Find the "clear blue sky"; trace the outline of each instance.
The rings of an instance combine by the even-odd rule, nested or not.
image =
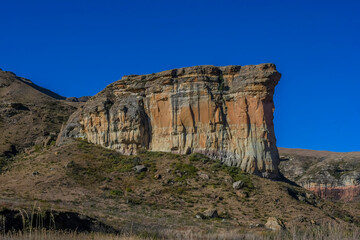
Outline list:
[[[10,1],[0,0],[1,5],[0,24],[0,68],[30,79],[37,84],[50,89],[64,96],[94,95],[111,82],[120,79],[122,75],[151,73],[174,68],[197,65],[244,65],[274,62],[283,76],[276,90],[275,101],[275,128],[279,147],[283,147],[338,151],[360,151],[360,16],[360,1],[313,1],[306,0],[288,1],[260,1],[252,0],[224,1],[186,1],[106,1],[77,0],[67,1],[14,0]]]

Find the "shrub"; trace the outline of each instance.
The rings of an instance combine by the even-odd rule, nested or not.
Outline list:
[[[197,168],[190,164],[182,163],[183,162],[179,162],[174,165],[175,168],[174,173],[179,173],[182,175],[175,178],[174,181],[184,181],[185,179],[195,177],[198,170],[197,169]]]
[[[224,171],[228,173],[233,179],[235,181],[240,181],[244,182],[245,187],[247,190],[251,190],[254,189],[254,186],[251,179],[251,175],[248,173],[243,172],[242,170],[237,167],[232,167],[223,165],[223,167]]]
[[[146,173],[148,172],[142,172],[138,174],[137,173],[136,178],[139,180],[141,180],[145,178],[146,177]]]
[[[124,195],[123,191],[119,190],[110,190],[109,194],[111,195],[109,196],[116,197],[123,196]]]
[[[204,164],[209,162],[210,160],[209,158],[202,154],[198,153],[195,153],[191,154],[189,158],[190,162],[200,162],[204,163]]]

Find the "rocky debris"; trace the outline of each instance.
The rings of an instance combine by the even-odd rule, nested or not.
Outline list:
[[[209,210],[204,211],[204,216],[207,218],[219,218],[219,216],[217,210],[213,209],[209,209]]]
[[[174,185],[175,183],[173,179],[165,179],[167,180],[163,180],[162,183],[165,185]]]
[[[195,216],[196,218],[201,219],[206,219],[205,215],[201,213],[197,213]]]
[[[154,177],[154,179],[158,180],[162,178],[162,175],[160,174],[155,174]]]
[[[240,180],[235,182],[234,181],[233,185],[232,185],[235,190],[238,190],[243,188],[244,186],[244,182]]]
[[[315,198],[314,194],[306,192],[305,195],[306,198],[309,199],[314,199]]]
[[[319,151],[296,149],[291,149],[279,148],[281,155],[281,159],[280,168],[285,177],[295,182],[299,185],[313,192],[320,197],[333,200],[352,201],[356,201],[360,199],[360,152],[339,153],[337,152]],[[310,199],[313,197],[307,196],[303,196],[298,199],[301,200]]]
[[[290,196],[291,196],[297,200],[308,203],[309,204],[313,205],[317,205],[319,201],[317,200],[320,200],[316,198],[314,194],[307,192],[302,191],[298,191],[293,188],[290,187],[287,189]]]
[[[311,225],[318,225],[318,224],[315,220],[311,219],[309,219],[303,216],[298,216],[300,217],[297,217],[295,221],[301,223],[307,223]]]
[[[182,177],[183,175],[183,173],[179,170],[175,170],[175,174],[179,177]],[[186,175],[186,172],[184,172],[184,175]]]
[[[219,218],[219,216],[217,210],[213,209],[209,209],[209,210],[204,211],[204,213],[197,213],[195,216],[196,218],[201,219],[206,219]]]
[[[147,171],[147,167],[144,165],[138,165],[134,167],[133,168],[133,169],[135,172],[136,173],[146,172]]]
[[[274,217],[269,217],[265,225],[265,227],[271,230],[276,231],[282,230],[286,229],[285,226],[282,221]]]
[[[307,218],[303,216],[300,216],[296,218],[296,221],[299,222],[306,222],[309,220]]]
[[[55,132],[51,133],[49,133],[49,135],[43,138],[45,139],[40,143],[41,145],[42,143],[43,147],[52,146],[50,145],[55,145],[56,140],[57,136],[57,133]]]
[[[273,119],[274,104],[273,99],[274,89],[282,74],[277,72],[274,64],[261,64],[259,65],[216,67],[214,66],[200,66],[175,69],[148,75],[137,75],[125,76],[120,80],[111,84],[85,104],[83,108],[72,115],[59,136],[57,143],[62,144],[69,138],[82,138],[88,141],[129,155],[135,154],[142,149],[157,151],[171,152],[180,154],[201,153],[213,159],[219,159],[227,165],[236,166],[247,172],[270,178],[278,178],[278,167],[279,159],[274,132]]]
[[[200,179],[205,180],[206,181],[210,179],[210,176],[204,173],[199,173],[198,175]]]
[[[237,190],[239,191],[236,191],[236,195],[241,198],[245,198],[249,197],[249,194],[247,192],[241,191]]]
[[[75,102],[86,102],[92,97],[88,96],[84,96],[82,97],[78,97],[80,98],[74,97],[72,97],[66,98],[66,101]]]
[[[310,223],[313,225],[317,225],[316,221],[312,219],[311,218]]]
[[[249,227],[252,228],[262,228],[266,226],[263,224],[255,223],[257,224],[250,224]]]

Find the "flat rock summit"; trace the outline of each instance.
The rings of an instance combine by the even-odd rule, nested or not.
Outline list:
[[[274,64],[267,63],[258,65],[218,67],[214,66],[198,66],[175,69],[147,75],[135,75],[125,76],[120,80],[111,84],[91,99],[81,108],[72,115],[60,133],[57,143],[60,144],[70,138],[82,138],[110,149],[114,149],[124,154],[131,155],[143,150],[170,152],[181,154],[187,154],[195,152],[204,154],[212,159],[219,159],[227,165],[240,167],[244,171],[270,178],[274,178],[278,176],[279,155],[277,150],[273,124],[273,116],[274,106],[273,99],[274,89],[281,76]]]

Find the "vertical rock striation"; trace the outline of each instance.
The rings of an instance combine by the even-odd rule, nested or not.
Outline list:
[[[274,64],[261,64],[259,65],[215,67],[216,66],[199,66],[176,69],[148,75],[135,75],[125,76],[120,80],[111,84],[98,94],[87,102],[84,107],[72,115],[59,136],[58,143],[62,142],[69,137],[79,137],[84,138],[88,141],[111,149],[115,149],[125,154],[134,154],[140,149],[146,149],[152,151],[161,151],[185,154],[196,152],[202,153],[212,158],[219,159],[228,165],[237,166],[245,171],[272,178],[278,176],[278,166],[279,160],[273,124],[273,116],[274,106],[273,99],[274,89],[282,74],[277,72]]]

